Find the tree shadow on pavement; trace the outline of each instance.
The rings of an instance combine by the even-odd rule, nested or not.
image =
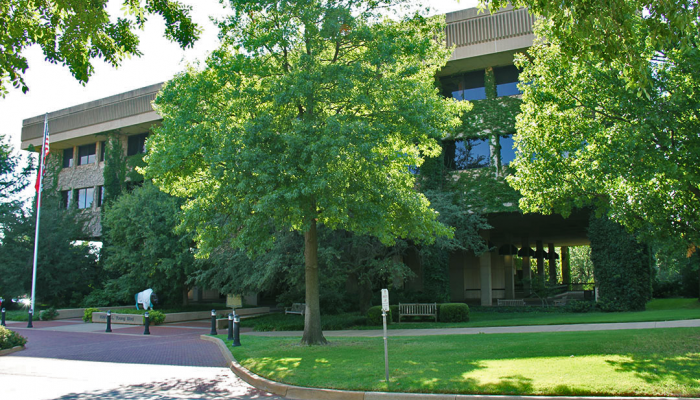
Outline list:
[[[56,400],[85,400],[89,399],[112,400],[174,400],[191,399],[195,400],[256,399],[281,399],[276,396],[249,386],[242,387],[227,377],[223,376],[209,379],[198,378],[186,380],[182,379],[170,379],[143,384],[131,385],[124,385],[114,388],[78,393],[67,394],[54,399]]]

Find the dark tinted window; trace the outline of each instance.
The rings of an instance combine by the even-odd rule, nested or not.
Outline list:
[[[105,155],[106,145],[106,141],[101,141],[100,144],[100,157],[99,161],[105,161]]]
[[[71,204],[72,200],[72,193],[71,189],[66,191],[61,191],[62,200],[61,204],[63,208],[69,208]]]
[[[484,74],[484,70],[479,70],[463,74],[447,77],[442,79],[441,82],[443,86],[443,94],[447,97],[452,97],[458,100],[481,100],[486,98]]]
[[[488,139],[475,139],[462,139],[454,141],[448,141],[444,142],[444,157],[446,168],[453,170],[461,170],[479,168],[488,166],[490,162],[490,145]]]
[[[504,67],[494,68],[494,73],[497,95],[499,97],[521,94],[521,91],[517,88],[519,71],[514,65]]]
[[[514,140],[511,134],[506,136],[501,136],[499,139],[501,150],[501,165],[509,165],[515,158]]]
[[[64,168],[68,168],[73,166],[73,148],[63,149],[63,166]]]
[[[95,162],[96,148],[96,143],[87,145],[79,146],[78,151],[78,165],[90,164]]]
[[[142,134],[135,135],[128,137],[128,148],[127,155],[130,156],[138,154],[142,154],[146,152],[145,146],[145,142],[148,135],[146,132]]]

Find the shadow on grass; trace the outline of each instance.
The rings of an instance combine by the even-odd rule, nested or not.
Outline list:
[[[622,372],[632,372],[639,378],[648,383],[652,384],[671,380],[673,384],[689,388],[694,388],[697,395],[700,390],[700,383],[697,378],[700,373],[700,354],[695,353],[682,356],[663,356],[651,355],[643,357],[636,355],[632,355],[630,361],[607,361],[607,363]]]

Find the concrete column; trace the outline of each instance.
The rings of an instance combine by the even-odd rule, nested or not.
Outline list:
[[[525,255],[522,259],[522,278],[524,287],[524,291],[526,295],[530,293],[531,289],[531,282],[532,276],[531,274],[530,257]],[[526,249],[527,252],[530,247],[528,238],[527,236],[522,238],[522,248]]]
[[[553,243],[548,243],[549,263],[549,270],[548,268],[549,276],[549,280],[550,284],[557,284],[557,272],[555,254],[555,248]]]
[[[514,299],[514,266],[514,259],[512,255],[505,255],[504,258],[504,266],[505,288],[505,299]]]
[[[481,304],[483,306],[492,306],[492,291],[491,268],[491,260],[492,254],[489,252],[485,252],[479,257],[480,267],[480,282]]]
[[[567,285],[568,290],[571,290],[571,278],[570,259],[569,248],[565,246],[561,246],[560,254],[562,273],[562,280],[565,285]]]
[[[543,240],[538,240],[536,241],[537,263],[537,269],[538,279],[540,279],[540,283],[544,284],[545,280],[544,258],[543,255]]]

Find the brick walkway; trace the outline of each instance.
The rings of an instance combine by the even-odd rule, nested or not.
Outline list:
[[[124,363],[219,367],[226,367],[226,362],[216,345],[199,339],[200,335],[209,333],[209,329],[203,327],[197,323],[191,325],[181,324],[174,326],[154,326],[150,328],[151,335],[143,335],[144,328],[140,326],[113,325],[113,333],[104,333],[105,324],[86,324],[78,320],[63,320],[59,321],[37,321],[33,323],[34,328],[26,328],[27,322],[9,322],[7,327],[26,337],[29,340],[25,350],[13,354],[12,357],[37,357],[72,360],[94,361]]]

